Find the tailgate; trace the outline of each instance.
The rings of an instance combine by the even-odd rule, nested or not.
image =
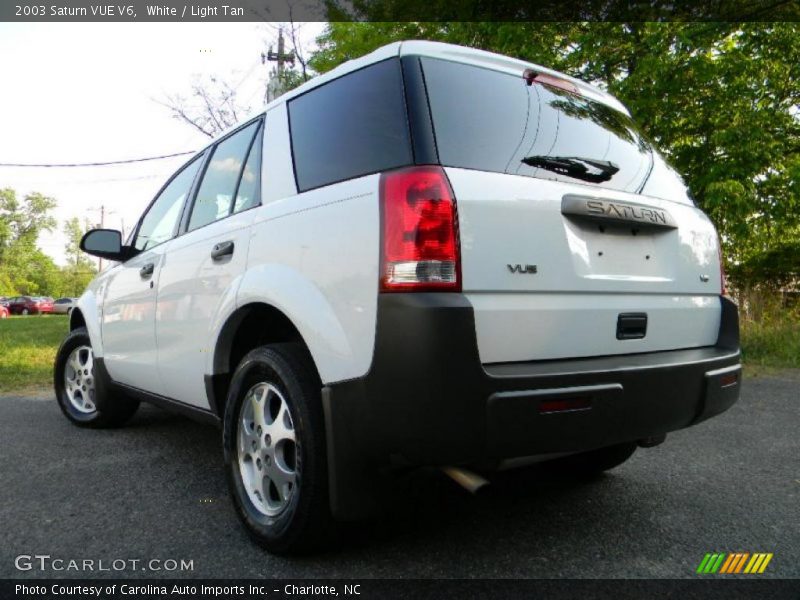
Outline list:
[[[463,289],[474,306],[480,355],[483,363],[564,358],[656,351],[714,345],[719,325],[721,284],[716,233],[708,218],[694,207],[659,199],[607,190],[588,190],[582,186],[495,173],[449,168],[447,172],[457,198],[461,241]],[[646,332],[643,337],[617,339],[620,315],[646,314]],[[620,220],[619,216],[647,218],[648,210],[664,211],[675,227],[651,226]],[[612,213],[606,216],[573,214],[576,208],[564,200],[584,199]]]
[[[471,55],[449,60],[421,57],[438,156],[447,173],[456,198],[460,232],[463,290],[474,306],[480,355],[484,363],[551,359],[648,352],[714,345],[720,319],[720,274],[717,236],[708,218],[692,204],[682,181],[645,139],[619,102],[591,86],[498,56]]]

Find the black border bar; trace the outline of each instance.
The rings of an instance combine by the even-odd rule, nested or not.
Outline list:
[[[285,599],[348,598],[355,600],[399,600],[454,599],[465,600],[473,598],[500,599],[583,599],[600,598],[612,600],[679,598],[683,600],[697,599],[751,600],[796,600],[800,591],[800,580],[755,579],[745,575],[738,579],[700,576],[696,579],[564,580],[549,579],[541,580],[390,579],[316,580],[242,579],[186,579],[178,580],[156,579],[61,579],[57,580],[7,579],[0,581],[0,598],[56,598],[60,600],[99,598],[106,600],[135,600],[173,598],[262,600],[266,598]]]
[[[690,2],[682,0],[437,0],[303,0],[4,0],[0,5],[0,22],[184,22],[379,21],[480,22],[484,21],[507,22],[538,21],[562,22],[731,21],[800,21],[800,0],[708,0],[704,2]]]

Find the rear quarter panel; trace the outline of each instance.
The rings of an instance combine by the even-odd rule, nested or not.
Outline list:
[[[274,201],[261,208],[252,228],[247,268],[238,291],[237,306],[260,302],[269,304],[283,312],[297,328],[308,346],[324,384],[363,376],[370,368],[374,342],[377,302],[379,247],[378,175],[372,175]]]
[[[236,308],[253,303],[265,303],[283,312],[298,330],[309,348],[324,384],[358,377],[368,372],[372,359],[376,321],[379,261],[379,175],[371,175],[297,194],[294,176],[286,106],[283,102],[267,111],[262,170],[262,206],[257,209],[251,228],[247,263],[236,293]],[[206,373],[214,373],[215,358],[209,354]],[[211,336],[215,340],[225,319],[220,319]]]

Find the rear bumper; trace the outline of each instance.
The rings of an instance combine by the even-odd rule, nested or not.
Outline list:
[[[643,354],[568,360],[482,365],[479,360],[472,307],[462,294],[385,294],[380,297],[373,364],[366,377],[325,387],[323,394],[328,442],[332,508],[337,516],[347,517],[363,511],[363,482],[376,467],[398,464],[416,465],[485,464],[503,459],[547,453],[580,451],[656,436],[692,425],[727,410],[738,398],[741,379],[737,307],[724,297],[718,343],[712,347]],[[542,412],[542,408],[564,400],[582,409],[564,412]]]

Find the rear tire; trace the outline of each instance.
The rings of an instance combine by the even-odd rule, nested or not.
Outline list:
[[[56,356],[54,368],[54,386],[57,401],[62,412],[75,425],[90,428],[105,428],[122,426],[131,418],[138,408],[139,402],[128,397],[108,383],[97,379],[91,342],[85,327],[80,327],[70,332],[61,345]],[[102,410],[97,407],[98,399],[104,407]]]
[[[580,478],[588,478],[621,465],[631,457],[637,448],[636,443],[624,443],[564,457],[552,460],[542,464],[545,469],[554,474],[574,476]]]
[[[261,546],[275,554],[299,553],[319,547],[327,539],[331,523],[324,421],[321,402],[321,385],[307,350],[302,345],[285,343],[263,346],[248,353],[238,366],[232,379],[224,414],[223,445],[226,474],[236,510],[251,537]]]

